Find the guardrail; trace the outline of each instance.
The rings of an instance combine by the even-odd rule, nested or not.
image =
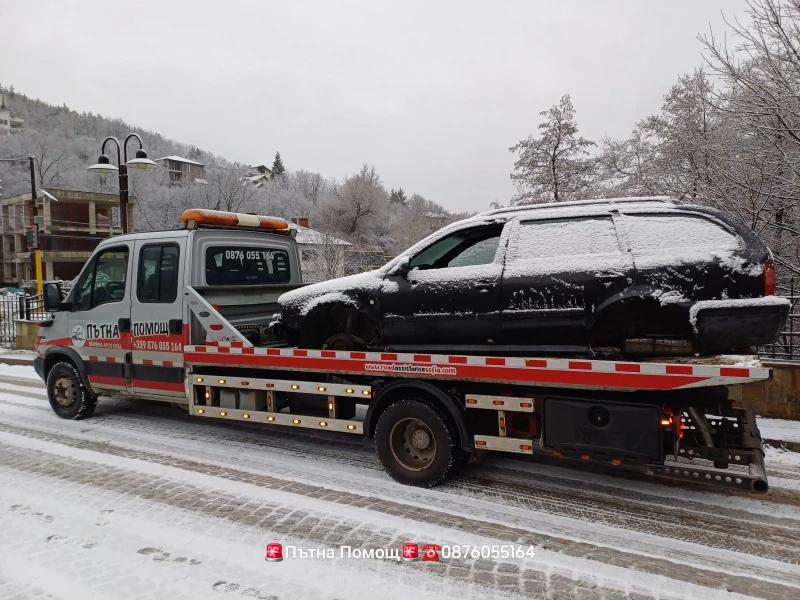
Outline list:
[[[52,318],[52,313],[44,310],[42,294],[33,295],[25,294],[9,294],[0,297],[0,345],[13,345],[16,340],[16,324],[17,320],[43,321]]]
[[[779,286],[778,295],[789,299],[791,304],[789,314],[785,328],[781,333],[778,339],[774,344],[758,348],[758,352],[761,357],[779,360],[793,360],[800,361],[800,324],[800,292],[797,288],[793,277],[787,286]]]

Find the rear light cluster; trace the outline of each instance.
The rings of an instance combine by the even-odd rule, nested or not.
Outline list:
[[[777,280],[775,262],[769,258],[764,264],[764,296],[774,296],[776,293]]]

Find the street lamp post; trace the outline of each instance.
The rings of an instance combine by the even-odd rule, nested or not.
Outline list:
[[[125,139],[122,146],[114,136],[107,137],[103,142],[101,149],[101,154],[96,164],[88,167],[88,170],[104,174],[118,172],[119,180],[120,212],[120,218],[123,234],[128,232],[128,217],[127,213],[128,197],[128,167],[149,170],[157,168],[157,164],[148,158],[140,136],[135,133],[130,133]],[[114,141],[117,151],[117,166],[112,165],[109,158],[105,153],[105,146],[108,141]],[[139,147],[134,158],[128,161],[127,156],[127,142],[134,137],[139,141]],[[119,159],[122,154],[122,160]]]

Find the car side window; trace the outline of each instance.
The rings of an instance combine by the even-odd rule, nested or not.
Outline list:
[[[488,264],[493,262],[495,257],[500,237],[499,232],[496,236],[484,239],[466,248],[448,263],[447,267],[456,267]]]
[[[75,310],[89,310],[102,304],[122,301],[125,295],[129,251],[126,246],[108,248],[102,251],[97,255],[83,273],[77,285],[77,291],[75,299]]]
[[[174,244],[156,244],[142,247],[140,254],[137,288],[137,299],[143,303],[173,303],[177,296],[179,265],[179,247]]]
[[[586,256],[616,254],[621,253],[611,217],[585,217],[583,218],[557,219],[537,221],[524,221],[519,224],[508,258],[510,261],[551,258],[558,259],[567,256]]]
[[[412,258],[409,263],[410,268],[431,269],[487,264],[493,262],[502,229],[502,226],[490,226],[456,232],[439,240]]]
[[[688,251],[735,251],[739,245],[738,237],[716,223],[704,217],[688,214],[625,214],[622,218],[632,251],[637,255],[660,253],[667,251],[684,253]]]

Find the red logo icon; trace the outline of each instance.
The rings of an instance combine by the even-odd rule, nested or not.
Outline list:
[[[265,560],[272,562],[278,562],[283,560],[283,553],[282,544],[278,543],[269,543],[266,548],[266,553]]]
[[[434,544],[427,544],[423,545],[421,549],[423,553],[423,561],[439,562],[440,560],[441,546]]]
[[[418,561],[420,557],[419,554],[419,548],[418,544],[414,543],[407,543],[403,545],[402,555],[403,561]]]

